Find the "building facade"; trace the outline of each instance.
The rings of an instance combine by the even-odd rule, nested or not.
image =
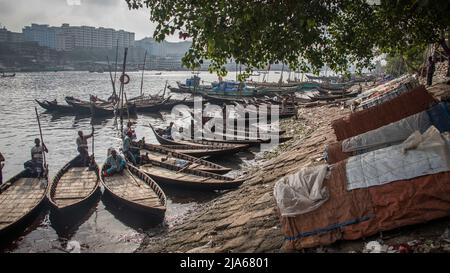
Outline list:
[[[23,37],[22,33],[11,32],[4,27],[2,28],[0,28],[0,42],[17,43],[19,43],[23,41]]]
[[[101,48],[110,49],[116,46],[116,42],[121,47],[132,47],[134,44],[135,35],[134,33],[121,30],[117,31],[110,28],[98,28],[87,26],[71,26],[68,24],[64,24],[60,27],[51,27],[47,25],[32,24],[23,28],[23,35],[25,40],[38,42],[39,46],[44,46],[61,51],[71,51],[77,48]]]

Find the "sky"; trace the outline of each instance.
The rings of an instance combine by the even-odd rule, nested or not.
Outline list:
[[[156,25],[149,20],[149,10],[145,8],[140,10],[129,10],[125,0],[0,0],[0,24],[9,30],[17,32],[21,32],[23,27],[32,24],[30,23],[47,24],[54,26],[61,26],[62,23],[68,23],[75,26],[85,25],[97,27],[108,27],[116,29],[123,29],[127,31],[134,32],[137,40],[147,37],[152,37]],[[168,41],[176,42],[180,41],[177,36],[167,38]]]

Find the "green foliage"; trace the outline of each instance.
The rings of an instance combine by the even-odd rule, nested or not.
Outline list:
[[[388,55],[386,58],[386,62],[385,72],[390,75],[397,77],[404,74],[408,71],[407,67],[404,61],[400,55],[396,55],[392,56],[393,55]]]
[[[210,70],[222,74],[226,73],[223,65],[231,58],[248,68],[245,72],[250,72],[252,68],[263,69],[269,64],[277,62],[287,63],[291,69],[316,72],[325,64],[335,71],[345,72],[350,64],[356,64],[358,68],[369,67],[374,56],[384,53],[403,55],[412,48],[418,48],[424,45],[442,40],[444,33],[449,30],[450,1],[412,0],[381,0],[379,5],[373,5],[365,0],[286,0],[282,1],[260,0],[126,0],[131,9],[150,8],[150,20],[158,23],[153,36],[158,40],[163,40],[168,35],[178,34],[182,38],[192,39],[192,46],[183,59],[185,66],[195,68],[205,59],[211,60]]]

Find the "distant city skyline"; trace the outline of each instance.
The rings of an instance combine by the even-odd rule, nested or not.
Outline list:
[[[22,32],[23,27],[32,23],[41,24],[47,24],[53,26],[60,26],[64,23],[81,26],[82,25],[97,27],[111,28],[119,30],[121,29],[136,33],[136,41],[148,37],[152,37],[156,25],[149,20],[149,9],[129,10],[124,0],[48,0],[40,1],[18,0],[14,1],[0,0],[0,22],[1,26],[15,32]],[[181,42],[177,35],[166,38],[166,40],[172,42]]]

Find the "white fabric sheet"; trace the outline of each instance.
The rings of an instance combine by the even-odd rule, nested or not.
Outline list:
[[[323,184],[328,172],[328,165],[321,165],[319,166],[305,168],[294,174],[286,176],[277,181],[274,187],[274,196],[282,216],[291,217],[309,212],[314,210],[321,206],[328,199],[329,195],[327,190]]]

